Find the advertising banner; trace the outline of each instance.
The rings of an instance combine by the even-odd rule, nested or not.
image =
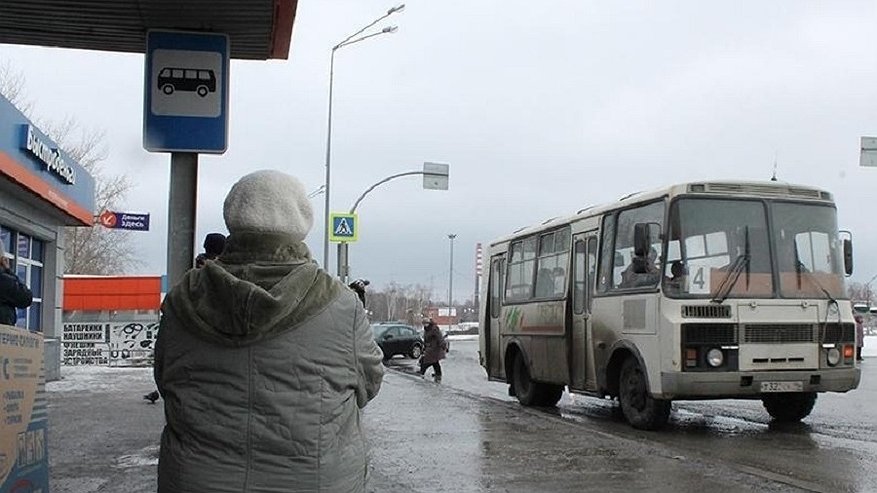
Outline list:
[[[41,334],[0,324],[0,492],[48,493],[47,421],[47,407],[43,370],[43,339]]]

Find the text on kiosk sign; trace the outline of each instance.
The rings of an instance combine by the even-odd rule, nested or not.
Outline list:
[[[47,170],[55,174],[65,182],[72,185],[76,183],[75,169],[67,163],[61,155],[59,150],[50,146],[34,130],[33,125],[26,125],[26,132],[24,145],[23,147],[45,165]]]

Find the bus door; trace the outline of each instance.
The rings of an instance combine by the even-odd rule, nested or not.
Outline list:
[[[505,259],[504,255],[498,255],[491,258],[488,286],[488,314],[486,318],[488,322],[484,328],[486,367],[489,377],[494,378],[503,377],[504,371],[501,359],[501,344],[500,344],[502,296],[504,289],[504,273]]]
[[[576,390],[593,390],[596,385],[592,355],[590,348],[591,330],[591,302],[596,271],[597,241],[596,231],[575,235],[573,240],[572,313],[572,324],[571,365],[570,388]]]

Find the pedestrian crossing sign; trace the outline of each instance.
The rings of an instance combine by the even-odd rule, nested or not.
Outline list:
[[[331,213],[329,223],[329,240],[333,242],[355,242],[358,238],[358,222],[356,214],[342,213]]]

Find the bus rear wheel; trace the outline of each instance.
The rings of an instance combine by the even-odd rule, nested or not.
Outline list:
[[[513,380],[514,394],[522,405],[529,406],[554,407],[562,396],[563,386],[558,385],[535,382],[531,379],[530,372],[526,362],[523,356],[519,354],[514,360],[513,375]]]
[[[808,416],[811,412],[815,404],[817,398],[817,394],[813,392],[807,393],[781,393],[762,395],[762,401],[763,405],[772,418],[777,422],[788,423],[797,422]]]
[[[622,413],[629,423],[635,428],[645,430],[655,430],[664,426],[668,421],[671,409],[671,400],[655,399],[649,394],[645,374],[635,358],[630,357],[623,362],[619,379],[619,400]]]

